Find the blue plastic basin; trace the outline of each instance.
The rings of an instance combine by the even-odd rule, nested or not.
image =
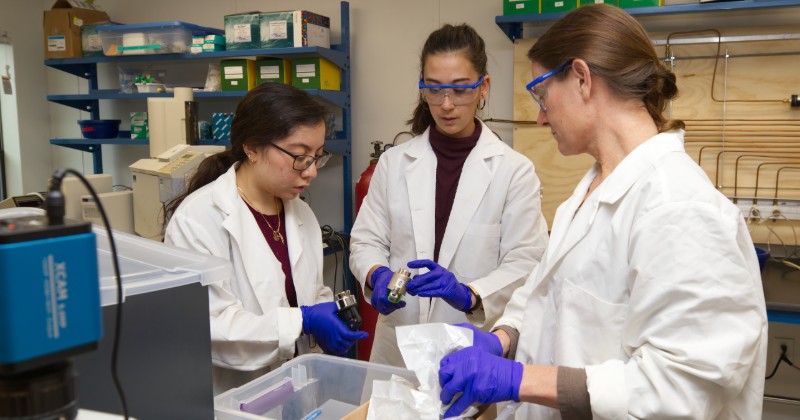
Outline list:
[[[96,139],[117,138],[119,134],[119,126],[122,120],[78,120],[78,124],[80,125],[83,138]]]

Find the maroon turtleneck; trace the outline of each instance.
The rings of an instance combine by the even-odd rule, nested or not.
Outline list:
[[[441,244],[452,208],[464,163],[470,153],[477,143],[481,133],[482,127],[479,121],[475,119],[475,130],[470,136],[462,138],[452,138],[441,133],[432,126],[429,131],[429,140],[437,159],[435,205],[435,228],[434,261],[438,261]]]
[[[266,241],[269,245],[276,259],[281,263],[282,269],[285,275],[285,293],[290,306],[293,307],[298,307],[295,285],[294,287],[291,265],[288,252],[288,244],[275,240],[272,229],[268,225],[266,221],[268,220],[270,225],[274,227],[280,225],[280,233],[286,241],[285,213],[282,209],[279,215],[264,215],[252,207],[243,199],[243,200],[253,215]]]

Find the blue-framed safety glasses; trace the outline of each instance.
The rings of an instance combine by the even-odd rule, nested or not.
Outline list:
[[[475,84],[454,84],[426,85],[421,78],[418,85],[424,100],[432,105],[441,105],[444,101],[445,96],[448,96],[454,105],[465,105],[476,99],[474,93],[479,86],[483,83],[486,75],[482,75]]]
[[[552,70],[541,75],[526,85],[526,89],[531,95],[534,100],[539,106],[542,111],[546,113],[546,107],[544,102],[546,91],[544,91],[540,94],[534,90],[535,87],[543,82],[547,79],[563,71],[569,67],[572,64],[573,60],[572,58],[565,63],[561,66],[556,69]]]

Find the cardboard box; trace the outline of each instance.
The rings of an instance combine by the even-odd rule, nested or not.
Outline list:
[[[260,48],[260,12],[247,12],[245,13],[224,16],[224,25],[226,45],[226,50],[241,50],[256,49]]]
[[[221,87],[222,91],[246,91],[251,89],[256,86],[256,66],[254,60],[246,59],[221,60]]]
[[[339,68],[328,60],[323,58],[301,58],[292,60],[292,85],[298,88],[305,89],[340,90],[340,85],[341,77]]]
[[[530,14],[536,14],[540,13],[539,8],[539,0],[503,0],[503,15]]]
[[[578,0],[541,0],[541,14],[550,13],[561,13],[570,11],[575,9],[578,5]]]
[[[261,13],[260,21],[261,48],[285,48],[315,46],[330,48],[330,18],[308,11],[287,11],[281,12]]]
[[[291,61],[283,59],[277,59],[265,58],[256,61],[257,80],[257,84],[261,84],[267,82],[274,82],[287,84],[291,84]]]
[[[50,10],[44,12],[43,24],[44,29],[45,59],[82,58],[82,41],[81,28],[85,25],[111,21],[109,16],[103,11],[83,1],[77,0],[57,0]]]

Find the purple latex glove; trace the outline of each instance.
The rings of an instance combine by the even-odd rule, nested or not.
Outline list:
[[[346,352],[357,340],[367,338],[368,334],[362,331],[351,331],[343,321],[337,315],[337,305],[333,302],[325,302],[309,306],[301,306],[303,321],[303,329],[305,333],[312,335],[325,353],[336,355],[340,355]]]
[[[374,271],[370,279],[373,290],[371,298],[371,304],[380,314],[388,315],[396,310],[406,306],[406,301],[401,301],[398,303],[394,303],[388,300],[389,291],[388,286],[394,273],[388,268],[384,266],[381,266]]]
[[[485,332],[481,330],[469,323],[460,323],[455,325],[460,327],[469,329],[473,331],[473,346],[477,347],[482,350],[497,356],[502,356],[503,351],[501,342],[498,336],[490,332]]]
[[[415,275],[406,287],[408,293],[415,296],[428,297],[440,297],[453,307],[458,310],[465,312],[469,311],[472,306],[472,292],[468,287],[457,280],[454,274],[450,272],[432,260],[426,259],[410,261],[407,265],[411,269],[426,268],[430,271],[424,274]]]
[[[511,400],[519,402],[519,394],[523,373],[523,365],[519,362],[496,356],[481,350],[473,345],[445,356],[440,362],[439,381],[442,388],[440,397],[443,404],[449,404],[457,394],[461,393],[460,397],[449,407],[444,416],[446,418],[459,415],[474,403],[485,404]]]

